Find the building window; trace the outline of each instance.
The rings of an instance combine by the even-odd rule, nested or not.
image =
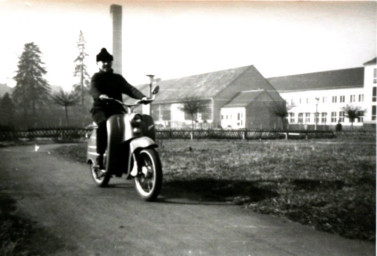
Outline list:
[[[306,98],[306,104],[310,104],[310,98]]]
[[[345,111],[344,113],[344,111],[340,111],[339,114],[339,122],[344,122]]]
[[[359,100],[359,102],[363,102],[364,100],[364,95],[363,94],[359,94],[358,98]]]
[[[376,106],[372,106],[372,120],[376,120]]]
[[[289,112],[289,122],[291,123],[295,123],[295,114],[291,112],[290,114]]]
[[[327,113],[326,112],[322,112],[321,115],[321,122],[325,124],[327,121]]]
[[[337,96],[332,96],[332,103],[337,103]]]
[[[303,123],[303,113],[299,113],[298,116],[298,123]]]
[[[355,95],[350,95],[350,102],[355,102]]]
[[[375,102],[376,102],[377,94],[377,87],[373,87],[372,101]]]
[[[331,112],[331,121],[332,123],[336,123],[337,121],[337,112]]]
[[[327,97],[325,95],[322,99],[322,102],[325,103],[327,102]]]
[[[377,68],[374,68],[373,77],[373,83],[377,83]]]
[[[305,113],[305,123],[310,123],[310,113]]]
[[[345,96],[343,95],[344,96],[340,96],[340,100],[338,100],[342,103],[345,102]]]

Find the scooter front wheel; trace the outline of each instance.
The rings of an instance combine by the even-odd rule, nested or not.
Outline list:
[[[100,170],[94,163],[90,163],[90,169],[91,175],[93,179],[94,183],[100,187],[104,187],[107,186],[111,177],[103,170]]]
[[[139,167],[141,171],[139,173],[135,178],[135,186],[137,191],[142,198],[147,201],[152,201],[156,199],[159,194],[161,190],[162,184],[162,168],[160,159],[157,152],[151,148],[147,148],[149,149],[144,149],[140,151],[137,155]]]

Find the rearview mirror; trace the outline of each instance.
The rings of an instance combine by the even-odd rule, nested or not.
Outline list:
[[[152,94],[157,94],[159,91],[159,86],[158,85],[153,89]]]

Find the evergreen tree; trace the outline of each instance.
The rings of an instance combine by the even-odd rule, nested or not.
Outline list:
[[[12,100],[9,94],[10,93],[6,93],[0,101],[0,115],[1,117],[0,122],[0,126],[5,126],[10,127],[14,125],[13,121],[14,121],[15,108]]]
[[[76,58],[74,62],[75,64],[74,77],[78,77],[79,81],[78,83],[74,85],[74,91],[80,95],[81,101],[81,105],[84,105],[85,94],[87,93],[90,81],[90,77],[88,72],[87,71],[87,67],[85,64],[85,59],[88,55],[85,51],[85,46],[86,42],[82,31],[80,31],[79,40],[77,44],[78,50],[79,50],[79,54],[77,58]]]
[[[32,42],[31,43],[25,44],[23,52],[18,63],[18,70],[15,77],[16,85],[12,95],[14,103],[22,109],[25,121],[28,126],[30,125],[29,120],[30,122],[29,114],[32,114],[32,121],[35,122],[37,115],[37,111],[41,106],[44,103],[48,101],[50,91],[50,87],[47,82],[43,77],[47,72],[43,66],[42,68],[43,63],[40,56],[41,52],[38,46]]]

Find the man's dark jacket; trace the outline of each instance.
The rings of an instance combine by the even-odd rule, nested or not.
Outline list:
[[[113,114],[122,113],[123,109],[119,104],[112,102],[108,100],[99,100],[99,95],[104,94],[111,98],[113,98],[122,101],[122,93],[138,100],[146,96],[127,82],[121,75],[113,73],[113,71],[107,72],[99,72],[94,74],[91,80],[90,89],[90,93],[94,100],[93,105],[91,111],[93,119],[97,124],[104,121]]]

